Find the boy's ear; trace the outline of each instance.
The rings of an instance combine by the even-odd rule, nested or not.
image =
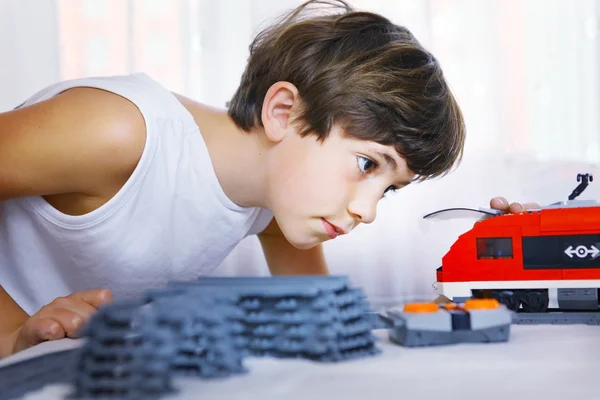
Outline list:
[[[267,92],[264,99],[261,115],[263,125],[267,138],[272,141],[277,142],[281,141],[284,137],[289,127],[292,108],[298,99],[298,90],[292,83],[280,81],[272,85]]]

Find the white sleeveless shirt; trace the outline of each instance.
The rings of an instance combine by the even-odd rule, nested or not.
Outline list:
[[[103,206],[83,216],[65,215],[51,206],[40,196],[0,201],[0,283],[13,299],[30,315],[55,298],[81,290],[96,288],[110,288],[116,297],[136,296],[147,289],[161,287],[171,280],[187,280],[211,273],[244,237],[262,231],[273,217],[269,210],[239,207],[228,198],[218,182],[206,145],[194,119],[172,93],[144,74],[134,74],[126,76],[78,79],[61,82],[46,88],[28,99],[21,107],[50,98],[72,87],[94,87],[115,93],[133,102],[142,113],[147,127],[145,148],[135,171],[119,192]]]

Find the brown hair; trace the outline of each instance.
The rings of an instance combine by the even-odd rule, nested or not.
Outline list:
[[[374,13],[354,11],[345,1],[329,1],[308,1],[283,18],[280,22],[260,32],[250,46],[250,56],[240,84],[229,105],[229,115],[241,129],[247,131],[261,125],[261,115],[263,100],[270,86],[279,81],[286,81],[296,85],[302,100],[301,112],[297,120],[301,125],[300,135],[317,134],[321,140],[326,138],[334,123],[340,124],[346,134],[356,138],[394,146],[419,181],[444,175],[462,158],[465,130],[462,114],[445,80],[438,61],[424,48],[406,28],[394,24],[382,16]],[[302,13],[310,5],[328,5],[340,11],[332,13],[321,13],[305,18]]]

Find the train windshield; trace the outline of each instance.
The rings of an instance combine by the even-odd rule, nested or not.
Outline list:
[[[511,237],[496,237],[492,238],[476,238],[477,256],[478,259],[502,259],[513,258],[513,245]]]

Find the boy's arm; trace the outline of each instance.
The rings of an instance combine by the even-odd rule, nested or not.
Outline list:
[[[64,92],[51,99],[11,111],[0,113],[0,201],[16,197],[62,194],[74,194],[104,198],[114,192],[118,185],[124,182],[134,169],[141,155],[145,141],[145,127],[143,117],[135,106],[124,98],[100,90],[87,88],[76,88]]]
[[[289,243],[279,228],[274,218],[269,225],[263,232],[258,235],[269,269],[272,275],[325,275],[329,274],[326,264],[324,255],[322,245],[320,244],[310,249],[304,250],[296,248]]]
[[[7,293],[1,285],[0,287],[0,314],[2,322],[0,325],[0,359],[10,354],[12,354],[15,340],[15,331],[26,322],[29,316]]]
[[[11,111],[0,113],[0,201],[27,196],[62,195],[62,205],[75,198],[89,200],[96,203],[108,200],[128,178],[140,159],[145,142],[145,126],[143,118],[137,107],[124,98],[101,90],[89,88],[78,88],[63,92],[51,99]],[[43,308],[41,314],[23,319],[23,311],[3,289],[0,293],[0,358],[40,341],[61,337],[70,333],[78,323],[72,321],[71,314],[86,315],[94,308],[79,297],[61,299]],[[74,212],[86,211],[73,205]]]

